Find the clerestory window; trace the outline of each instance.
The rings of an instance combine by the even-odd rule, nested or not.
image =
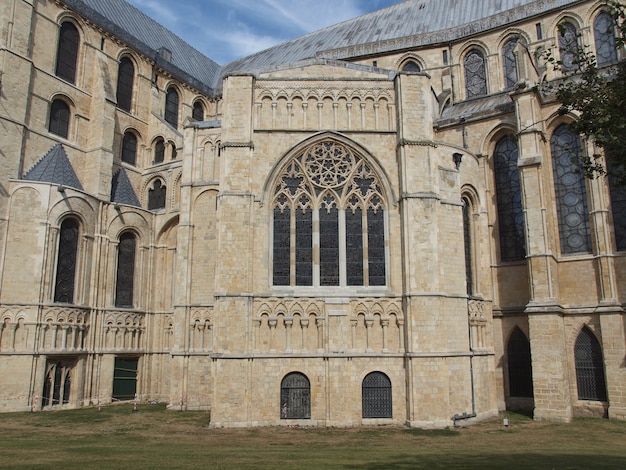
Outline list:
[[[360,156],[346,145],[335,140],[326,140],[311,145],[289,160],[282,170],[273,191],[273,286],[386,286],[385,223],[385,204],[380,181],[371,166]]]
[[[596,49],[596,57],[598,65],[605,65],[617,61],[617,50],[615,34],[615,24],[611,15],[607,12],[603,10],[596,18],[594,22],[594,37]]]
[[[61,24],[59,33],[55,73],[59,77],[71,83],[75,83],[77,66],[80,36],[76,27],[71,22],[67,21]]]

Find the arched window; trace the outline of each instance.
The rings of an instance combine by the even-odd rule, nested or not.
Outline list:
[[[578,394],[578,400],[590,400],[607,401],[607,396],[603,358],[601,347],[595,335],[585,326],[577,338],[575,345],[575,363]]]
[[[281,419],[310,419],[310,384],[308,378],[302,374],[297,372],[293,372],[286,375],[281,382],[280,403],[280,415]]]
[[[68,104],[61,99],[56,99],[51,102],[48,130],[52,133],[64,138],[68,138],[69,134],[70,116],[70,108]]]
[[[152,187],[148,192],[148,210],[156,210],[165,208],[166,196],[166,187],[160,179],[156,179]]]
[[[612,219],[616,244],[616,249],[619,251],[626,251],[626,189],[619,185],[615,177],[611,173],[611,166],[607,160],[607,167],[609,174],[608,180],[609,184],[611,203],[612,215]]]
[[[550,140],[552,158],[553,172],[561,250],[562,254],[582,253],[591,251],[591,241],[585,182],[584,177],[580,169],[581,147],[580,138],[566,124],[562,124],[554,132]]]
[[[617,50],[615,34],[615,24],[611,15],[608,12],[604,11],[597,15],[594,21],[594,35],[596,51],[596,56],[597,64],[601,66],[607,64],[617,61]]]
[[[421,68],[420,68],[419,64],[414,61],[410,60],[403,65],[402,70],[402,71],[409,72],[421,72]]]
[[[165,143],[163,139],[160,138],[156,140],[154,148],[154,158],[153,163],[161,163],[164,161],[165,155]]]
[[[524,218],[521,195],[521,187],[519,171],[517,165],[519,155],[517,141],[509,134],[498,141],[495,148],[494,157],[494,163],[495,183],[498,213],[498,220],[500,243],[500,254],[503,261],[522,260],[526,256],[524,229]]]
[[[42,407],[47,407],[67,404],[70,400],[71,384],[71,372],[72,364],[60,361],[57,361],[46,364],[46,376],[44,382],[42,397]]]
[[[326,140],[309,146],[294,157],[284,166],[273,191],[273,285],[278,286],[385,286],[386,280],[384,200],[379,179],[368,163],[344,144],[333,140]]]
[[[471,203],[468,197],[462,197],[462,204],[463,229],[464,245],[465,265],[466,277],[466,288],[467,294],[471,296],[473,293],[474,288],[473,261],[473,242],[471,216]]]
[[[514,51],[517,45],[520,40],[519,36],[513,36],[505,43],[502,49],[502,60],[505,89],[509,89],[515,86],[519,79],[516,57]]]
[[[201,102],[200,101],[196,101],[193,106],[192,114],[192,118],[196,121],[203,121],[204,119],[204,108]]]
[[[178,125],[179,101],[179,95],[173,87],[169,87],[166,94],[165,108],[164,119],[176,129]]]
[[[67,218],[61,225],[59,233],[58,255],[55,284],[54,302],[73,303],[74,299],[75,279],[76,275],[77,259],[79,236],[79,224],[74,218]]]
[[[71,83],[75,83],[76,76],[79,42],[80,37],[77,28],[70,21],[62,23],[59,34],[57,53],[55,74],[59,77]]]
[[[134,75],[134,66],[131,60],[127,57],[123,57],[120,61],[118,70],[117,91],[116,95],[117,99],[117,106],[122,109],[129,112],[131,112]]]
[[[514,397],[533,397],[532,366],[531,360],[530,343],[525,334],[516,326],[509,339],[507,350],[508,378],[509,378],[509,396]]]
[[[173,160],[177,158],[177,151],[176,144],[174,141],[170,141],[169,140],[168,145],[171,150],[171,159]]]
[[[129,164],[134,165],[136,164],[137,144],[137,138],[135,134],[130,131],[126,131],[123,137],[122,143],[121,158],[122,161]]]
[[[128,232],[121,235],[118,246],[117,269],[115,299],[115,306],[122,308],[132,308],[134,305],[134,283],[135,263],[136,241],[135,236]]]
[[[392,391],[391,382],[386,374],[379,372],[372,372],[363,379],[362,386],[362,418],[392,418]]]
[[[564,22],[559,25],[558,39],[560,59],[562,63],[561,66],[564,71],[570,71],[578,69],[578,65],[576,62],[578,47],[578,34],[576,26],[570,22]]]
[[[466,87],[466,98],[473,98],[471,97],[486,95],[487,93],[486,65],[483,53],[477,49],[472,49],[467,54],[464,59],[465,89]]]

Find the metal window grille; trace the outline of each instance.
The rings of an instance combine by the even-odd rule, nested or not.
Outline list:
[[[575,362],[577,382],[578,396],[579,400],[590,400],[607,401],[607,395],[603,359],[600,345],[594,334],[586,327],[580,332],[575,344]]]
[[[67,103],[59,99],[57,99],[52,102],[50,110],[49,124],[48,128],[50,132],[64,138],[67,138],[69,134],[70,114],[70,109]]]
[[[124,135],[122,143],[122,147],[121,160],[132,165],[136,165],[137,142],[137,138],[134,133],[128,131]]]
[[[280,410],[280,415],[281,419],[310,419],[310,384],[308,379],[305,375],[295,372],[289,374],[283,378],[281,385]]]
[[[132,104],[132,98],[134,75],[134,66],[132,62],[129,58],[123,57],[120,61],[118,72],[117,90],[116,94],[118,107],[126,111],[130,112]]]
[[[384,374],[380,372],[372,372],[365,377],[362,384],[362,418],[392,418],[392,389],[390,379]]]
[[[465,83],[466,91],[466,98],[470,98],[487,94],[487,86],[485,60],[482,52],[476,49],[472,49],[465,57],[464,62]]]
[[[57,53],[56,70],[55,72],[57,76],[71,83],[75,83],[79,43],[79,33],[75,26],[70,22],[64,22],[61,26],[59,35],[59,39]]]
[[[134,279],[135,265],[136,240],[134,235],[130,233],[124,233],[120,238],[118,249],[118,257],[116,283],[116,288],[115,307],[133,307]]]
[[[530,344],[528,339],[522,331],[516,327],[509,339],[507,350],[507,358],[509,385],[509,395],[512,397],[533,397],[532,366],[531,359]]]
[[[615,26],[613,18],[608,12],[604,11],[597,16],[594,22],[594,35],[596,50],[596,58],[598,65],[604,65],[617,61],[617,50],[615,34]]]
[[[55,286],[54,302],[73,303],[77,260],[77,256],[79,233],[79,226],[77,220],[69,218],[65,220],[61,225],[59,237],[59,246]]]
[[[496,146],[494,156],[494,170],[498,215],[498,220],[500,243],[500,251],[501,259],[505,261],[519,260],[524,258],[526,254],[524,230],[524,214],[522,205],[520,175],[517,165],[519,153],[517,143],[513,137],[509,135],[499,140]]]
[[[167,91],[166,98],[164,118],[166,121],[174,127],[177,128],[178,124],[179,98],[178,94],[174,88],[169,88]]]

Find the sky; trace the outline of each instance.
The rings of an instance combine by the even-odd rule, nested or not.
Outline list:
[[[221,65],[285,41],[399,2],[401,0],[126,0],[131,4],[172,31],[191,45]]]

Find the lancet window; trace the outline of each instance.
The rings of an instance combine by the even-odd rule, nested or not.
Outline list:
[[[612,16],[607,12],[603,10],[596,18],[594,22],[594,35],[596,50],[596,58],[598,65],[605,65],[617,61],[617,51],[615,33],[615,25]]]

